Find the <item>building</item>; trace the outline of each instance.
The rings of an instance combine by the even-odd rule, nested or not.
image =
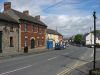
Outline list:
[[[84,35],[85,43],[85,45],[93,45],[94,43],[94,34],[92,33],[88,33]],[[100,34],[96,34],[96,43],[100,45]]]
[[[17,21],[13,19],[9,16],[2,13],[0,13],[0,53],[5,53],[9,52],[10,49],[10,52],[14,52],[18,50],[18,25],[19,25]]]
[[[4,5],[4,9],[3,13],[9,15],[11,18],[19,23],[18,28],[18,38],[19,36],[18,41],[18,46],[19,48],[18,49],[19,51],[24,50],[25,47],[28,47],[28,49],[36,48],[40,47],[44,47],[45,45],[46,34],[46,30],[47,26],[40,20],[40,16],[39,15],[34,17],[29,15],[29,11],[27,10],[26,10],[22,12],[20,12],[11,8],[11,2],[5,2]]]
[[[51,48],[55,47],[55,43],[62,43],[63,37],[60,33],[56,31],[51,29],[47,29],[47,35],[46,39],[47,37],[47,42],[52,42],[51,45],[52,43],[52,47]]]

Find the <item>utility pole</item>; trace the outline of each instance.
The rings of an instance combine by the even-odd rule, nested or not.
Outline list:
[[[91,37],[90,42],[91,40],[91,47],[92,45],[92,30],[90,26],[90,31]]]
[[[95,68],[96,58],[96,12],[94,10],[93,14],[94,22],[94,57],[93,66],[94,71],[96,67]]]

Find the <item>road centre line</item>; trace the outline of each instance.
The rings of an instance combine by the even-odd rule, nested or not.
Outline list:
[[[30,65],[20,68],[10,71],[2,73],[0,75],[4,75],[15,72],[21,70],[31,67],[33,65]]]
[[[52,60],[58,57],[57,55],[56,57],[50,58],[47,60]]]

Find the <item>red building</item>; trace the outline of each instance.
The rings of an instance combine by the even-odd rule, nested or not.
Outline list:
[[[29,15],[29,11],[26,11],[20,12],[11,8],[11,2],[5,2],[4,5],[4,12],[2,13],[7,14],[19,23],[19,31],[18,29],[19,37],[19,41],[18,46],[19,44],[19,50],[21,50],[25,47],[28,47],[29,49],[37,47],[41,47],[45,46],[46,32],[46,30],[47,26],[41,21],[40,20],[40,16],[33,17]]]

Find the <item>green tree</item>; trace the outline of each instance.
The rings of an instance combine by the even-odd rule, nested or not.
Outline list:
[[[74,41],[76,44],[81,44],[82,42],[82,34],[77,34],[76,36],[75,34]]]

